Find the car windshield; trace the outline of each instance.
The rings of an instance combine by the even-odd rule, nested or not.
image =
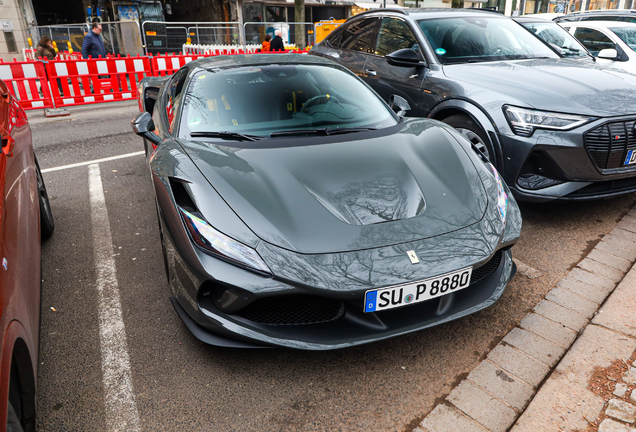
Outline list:
[[[432,47],[439,61],[444,64],[540,58],[559,58],[557,54],[511,19],[495,17],[481,17],[475,17],[432,19],[417,21]]]
[[[188,138],[193,134],[200,137],[204,132],[226,132],[230,134],[243,134],[253,136],[268,136],[272,133],[288,131],[351,130],[369,128],[377,129],[395,125],[399,120],[388,107],[354,75],[333,66],[274,64],[265,66],[249,66],[224,69],[201,70],[193,74],[184,102],[179,132],[179,137]]]
[[[619,38],[633,50],[636,50],[636,26],[630,26],[628,27],[624,27],[610,28],[610,30],[614,32]]]
[[[558,52],[565,57],[589,57],[587,50],[567,31],[562,27],[555,23],[551,22],[521,22],[521,24],[540,38],[552,46]]]

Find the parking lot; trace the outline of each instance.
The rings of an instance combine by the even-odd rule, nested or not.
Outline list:
[[[335,352],[303,352],[279,349],[261,350],[222,349],[203,345],[190,334],[172,308],[163,266],[152,186],[143,156],[141,140],[132,133],[129,122],[138,110],[136,102],[71,108],[71,116],[46,120],[39,111],[29,113],[35,150],[43,170],[56,222],[55,234],[43,247],[43,281],[40,362],[38,372],[38,426],[40,431],[98,431],[113,422],[130,422],[143,430],[208,430],[275,431],[284,430],[411,431],[427,413],[581,258],[636,202],[634,195],[607,200],[571,204],[521,205],[524,218],[521,239],[512,251],[520,270],[498,302],[488,309],[451,323],[383,342]],[[129,360],[121,364],[131,377],[130,386],[105,386],[103,378],[104,347],[100,343],[100,322],[103,318],[99,293],[100,275],[95,266],[103,256],[92,234],[105,226],[109,227],[114,267],[110,269],[119,292],[126,339],[120,339]],[[94,165],[81,163],[105,158],[109,159],[98,164],[108,223],[96,226]],[[108,409],[108,400],[130,397],[131,411],[117,412]],[[131,390],[113,393],[112,388]]]

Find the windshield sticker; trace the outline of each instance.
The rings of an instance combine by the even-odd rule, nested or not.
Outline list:
[[[190,118],[188,125],[191,127],[196,127],[200,125],[202,120],[201,119],[200,117],[195,117],[191,119]]]
[[[206,75],[204,74],[200,75],[199,74],[198,79],[205,79],[206,77]]]
[[[436,54],[441,55],[442,55],[446,54],[446,50],[442,48],[438,48],[435,50]]]

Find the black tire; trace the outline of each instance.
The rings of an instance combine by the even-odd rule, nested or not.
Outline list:
[[[24,432],[19,416],[10,401],[8,404],[7,425],[7,432]]]
[[[485,153],[493,165],[498,168],[497,160],[491,142],[486,133],[473,119],[466,115],[462,114],[458,114],[446,118],[441,121],[455,128],[478,148],[477,149]],[[467,132],[473,132],[471,134]]]
[[[50,205],[49,198],[37,159],[34,155],[37,177],[37,183],[39,199],[41,238],[43,240],[50,238],[53,233],[55,225]]]

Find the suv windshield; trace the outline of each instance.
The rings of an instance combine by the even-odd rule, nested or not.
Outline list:
[[[438,18],[417,21],[432,47],[439,61],[443,64],[450,64],[491,61],[542,58],[560,58],[557,54],[511,19],[495,17],[467,17],[463,18]]]
[[[191,133],[214,132],[238,133],[253,136],[269,135],[273,132],[319,129],[330,130],[350,128],[383,128],[397,124],[398,120],[390,109],[354,75],[332,66],[276,64],[264,66],[251,66],[197,71],[192,77],[185,97],[179,132],[180,137],[189,138]]]
[[[610,30],[614,32],[619,38],[633,50],[636,50],[636,29],[631,27],[624,27],[610,28]]]
[[[552,46],[565,57],[589,57],[587,50],[567,31],[564,28],[553,22],[521,22],[521,24],[540,38]]]

